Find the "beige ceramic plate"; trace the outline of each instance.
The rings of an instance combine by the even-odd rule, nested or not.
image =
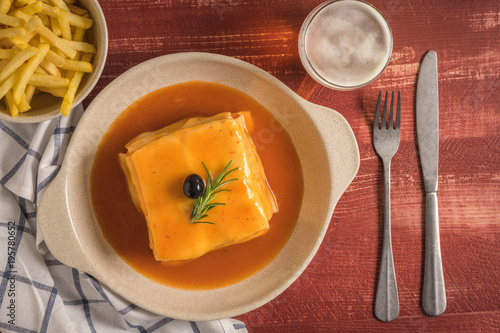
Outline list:
[[[120,295],[137,305],[153,312],[173,318],[192,320],[210,320],[235,316],[252,310],[273,299],[297,279],[315,254],[329,225],[336,203],[356,174],[359,166],[359,153],[356,141],[350,126],[340,114],[333,110],[309,103],[301,98],[279,81],[261,69],[234,58],[204,53],[182,53],[160,57],[145,62],[129,70],[112,82],[97,96],[84,114],[75,131],[59,174],[44,194],[39,211],[39,221],[46,244],[56,258],[68,265],[89,273]],[[299,220],[291,238],[277,257],[264,269],[255,275],[235,285],[209,291],[185,291],[158,284],[139,274],[125,263],[104,239],[94,215],[90,195],[90,177],[92,165],[97,146],[103,134],[120,112],[140,97],[161,87],[192,80],[199,80],[222,83],[247,93],[272,112],[289,133],[300,157],[304,175],[304,197]]]

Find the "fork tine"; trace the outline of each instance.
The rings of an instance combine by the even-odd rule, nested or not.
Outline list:
[[[393,115],[394,97],[394,91],[392,91],[391,103],[390,108],[389,121],[389,125],[388,129],[394,129],[393,124]]]
[[[400,125],[401,111],[401,94],[399,90],[398,93],[397,107],[396,120],[396,129],[400,129]]]
[[[386,95],[385,97],[383,113],[382,118],[382,127],[383,129],[387,129],[387,122],[386,118],[387,112],[387,107],[388,91],[386,91]]]
[[[377,103],[375,115],[373,129],[380,129],[380,110],[381,98],[382,90],[380,90]]]

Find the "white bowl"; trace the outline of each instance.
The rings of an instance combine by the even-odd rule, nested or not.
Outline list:
[[[298,278],[315,254],[329,225],[335,205],[356,174],[359,166],[359,153],[356,141],[350,126],[338,112],[306,101],[268,73],[254,66],[234,58],[204,53],[181,53],[156,58],[140,64],[124,73],[107,86],[94,100],[84,114],[74,133],[59,174],[43,195],[39,212],[39,221],[45,241],[52,254],[62,262],[92,275],[124,298],[145,309],[168,317],[189,320],[211,320],[235,316],[252,310],[272,300]],[[242,282],[223,288],[201,291],[186,291],[156,283],[135,271],[120,258],[104,238],[94,215],[90,193],[90,177],[92,164],[99,141],[114,119],[126,108],[141,96],[163,87],[192,80],[198,80],[222,83],[247,93],[273,113],[290,135],[300,158],[304,177],[304,197],[298,222],[290,239],[275,259],[261,271]]]
[[[94,22],[92,26],[86,33],[89,42],[95,45],[97,51],[92,60],[94,68],[93,73],[84,75],[75,95],[75,98],[72,105],[74,107],[83,101],[93,89],[98,81],[104,68],[107,56],[108,48],[108,34],[107,27],[104,15],[98,1],[94,0],[80,0],[78,5],[88,10]],[[0,103],[0,121],[5,121],[19,123],[35,123],[51,119],[60,115],[60,110],[62,98],[55,97],[49,94],[40,94],[33,97],[30,110],[13,118],[5,107],[4,102]]]

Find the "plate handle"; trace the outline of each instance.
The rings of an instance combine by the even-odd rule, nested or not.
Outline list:
[[[335,173],[348,172],[340,177],[344,182],[336,184],[337,188],[342,188],[342,194],[355,177],[359,169],[360,161],[359,149],[352,129],[346,119],[338,112],[332,109],[309,102],[305,100],[303,102],[305,109],[325,141],[325,145],[327,153],[334,163]],[[343,153],[342,156],[338,156],[341,149]]]
[[[40,203],[38,213],[38,222],[45,242],[52,255],[64,264],[86,272],[90,272],[91,264],[77,236],[69,213],[66,186],[67,188],[66,178],[63,174],[65,170],[61,169],[59,173],[51,184],[47,188],[43,194]]]

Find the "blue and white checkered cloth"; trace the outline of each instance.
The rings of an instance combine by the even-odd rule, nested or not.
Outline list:
[[[63,264],[53,257],[45,244],[37,223],[37,207],[44,190],[57,174],[63,159],[68,143],[83,112],[81,104],[71,112],[69,117],[61,117],[36,124],[17,124],[0,121],[0,327],[0,332],[57,332],[153,332],[233,332],[242,333],[247,331],[243,323],[230,318],[222,320],[203,322],[191,322],[162,317],[137,307],[114,293],[91,276]]]

